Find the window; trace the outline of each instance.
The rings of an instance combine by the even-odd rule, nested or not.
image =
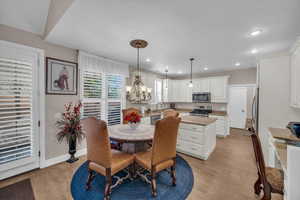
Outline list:
[[[123,77],[119,75],[114,75],[110,74],[106,76],[107,86],[107,117],[108,125],[113,125],[122,123],[121,122],[121,111],[122,95],[123,81]]]
[[[0,165],[3,164],[32,156],[32,137],[33,131],[32,114],[33,87],[32,83],[33,81],[32,66],[28,64],[3,60],[1,58],[0,63]]]
[[[160,79],[156,79],[155,82],[155,103],[159,103],[162,102],[162,80]]]
[[[105,74],[107,75],[101,74],[103,73],[88,71],[84,71],[82,75],[82,102],[83,106],[82,117],[95,117],[107,121],[108,125],[113,125],[121,123],[121,115],[122,103],[123,95],[122,90],[124,82],[123,80],[123,76],[119,75]]]
[[[89,71],[84,71],[82,74],[82,102],[83,106],[82,115],[84,117],[95,117],[99,119],[103,119],[103,106],[104,102],[103,95],[103,83],[102,74],[100,73]]]

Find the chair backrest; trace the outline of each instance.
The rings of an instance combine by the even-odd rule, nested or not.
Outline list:
[[[140,115],[140,110],[136,108],[130,107],[132,108],[124,109],[122,110],[123,118],[123,124],[128,124],[128,121],[124,120],[124,117],[129,114],[134,112]]]
[[[258,172],[259,175],[262,183],[265,184],[267,181],[265,170],[265,165],[264,158],[262,150],[261,143],[259,137],[256,133],[252,133],[251,136],[252,141],[253,145],[254,152],[255,154],[256,164]]]
[[[178,117],[179,115],[180,114],[176,111],[172,109],[168,109],[164,111],[163,112],[163,118],[170,117],[170,116],[174,117]]]
[[[168,117],[157,121],[155,125],[155,132],[153,142],[152,153],[151,164],[154,165],[158,164],[164,161],[172,159],[176,157],[176,147],[177,139],[179,124],[181,120],[181,118],[173,117]]]
[[[111,168],[111,149],[110,142],[108,134],[106,122],[97,119],[93,117],[92,117],[82,120],[83,128],[83,131],[84,129],[86,135],[87,149],[87,160],[97,163],[97,164],[102,166],[105,168]]]

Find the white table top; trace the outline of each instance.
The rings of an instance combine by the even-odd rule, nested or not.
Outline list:
[[[110,126],[108,128],[109,133],[109,137],[112,139],[120,141],[134,142],[141,141],[148,141],[153,139],[154,135],[154,128],[156,128],[152,125],[142,124],[139,125],[137,129],[133,129],[127,124],[120,124],[116,125]]]

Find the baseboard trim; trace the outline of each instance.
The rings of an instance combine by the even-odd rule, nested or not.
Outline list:
[[[40,164],[40,168],[44,168],[49,167],[56,164],[63,162],[65,162],[70,156],[69,154],[65,154],[60,156],[59,156],[49,159],[45,160]],[[87,151],[87,149],[85,148],[83,149],[81,149],[76,152],[75,156],[81,156],[86,155]]]

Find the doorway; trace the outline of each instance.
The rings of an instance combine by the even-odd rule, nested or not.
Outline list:
[[[230,127],[233,128],[246,129],[248,124],[247,122],[251,121],[252,114],[251,110],[251,106],[255,93],[255,85],[231,85],[229,89],[229,98],[228,111],[230,122]]]
[[[29,47],[4,41],[0,41],[0,113],[0,180],[12,176],[40,167],[39,151],[40,149],[40,135],[42,131],[40,131],[41,108],[44,103],[41,99],[42,95],[40,89],[39,70],[44,68],[43,61],[43,51]]]

